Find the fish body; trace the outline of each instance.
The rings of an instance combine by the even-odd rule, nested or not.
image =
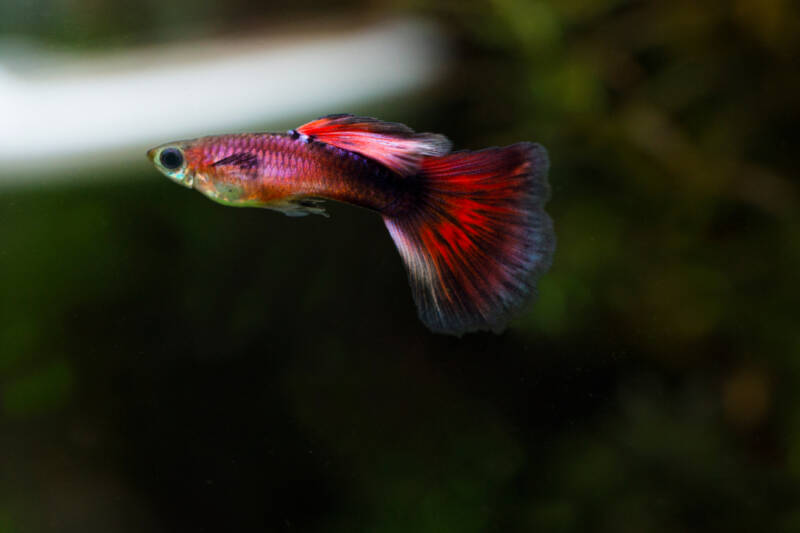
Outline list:
[[[243,134],[211,136],[178,143],[187,164],[175,181],[195,189],[217,202],[233,206],[254,206],[276,209],[295,216],[322,212],[315,199],[322,198],[348,203],[380,212],[388,212],[411,201],[412,187],[397,173],[367,157],[332,145],[316,141],[292,131],[288,133]]]
[[[404,261],[420,317],[433,331],[456,334],[483,329],[499,330],[534,291],[536,280],[550,265],[555,242],[551,221],[543,207],[549,196],[547,173],[549,164],[546,151],[538,144],[524,143],[472,152],[450,152],[450,142],[442,135],[415,132],[404,125],[348,115],[330,115],[284,133],[218,135],[169,143],[150,150],[147,154],[161,172],[180,184],[197,190],[213,200],[226,205],[263,207],[278,210],[288,215],[325,214],[320,200],[332,200],[356,205],[380,213]]]

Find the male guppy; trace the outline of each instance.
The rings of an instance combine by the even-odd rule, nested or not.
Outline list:
[[[541,145],[527,142],[475,151],[450,152],[451,142],[440,134],[416,133],[405,125],[349,115],[331,115],[311,122],[289,132],[223,135],[169,143],[150,150],[147,155],[161,172],[182,185],[193,188],[222,204],[236,206],[255,206],[279,210],[288,215],[326,214],[319,204],[323,198],[357,205],[380,213],[404,261],[420,319],[433,331],[458,335],[487,328],[498,332],[536,289],[536,279],[550,267],[555,244],[553,225],[543,207],[549,196],[547,152]]]

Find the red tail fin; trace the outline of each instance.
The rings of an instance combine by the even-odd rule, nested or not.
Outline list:
[[[492,148],[474,152],[461,152],[423,159],[420,171],[423,194],[419,207],[410,213],[394,218],[384,217],[388,229],[404,260],[420,318],[431,330],[459,335],[472,331],[490,329],[497,331],[503,328],[512,313],[518,309],[535,289],[536,279],[549,268],[555,244],[552,221],[543,209],[549,195],[547,173],[549,164],[546,150],[539,144],[520,143],[503,148]]]

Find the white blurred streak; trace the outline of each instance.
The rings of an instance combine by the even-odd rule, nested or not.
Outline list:
[[[0,181],[56,171],[98,169],[103,165],[118,167],[143,158],[145,149],[170,140],[234,131],[258,124],[283,123],[294,118],[311,119],[328,113],[347,112],[357,103],[389,97],[423,87],[435,79],[442,67],[443,44],[434,27],[415,21],[403,21],[310,39],[305,36],[275,41],[261,39],[232,42],[207,42],[163,48],[79,56],[57,55],[35,58],[40,67],[17,72],[5,69],[0,56]]]

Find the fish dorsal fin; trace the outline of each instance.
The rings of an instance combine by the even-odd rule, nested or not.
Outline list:
[[[341,114],[326,116],[299,127],[296,131],[321,142],[363,155],[379,162],[403,176],[416,174],[423,159],[430,156],[441,156],[447,154],[451,147],[450,141],[442,135],[427,133],[416,133],[405,125],[399,123],[383,122],[373,118]]]

